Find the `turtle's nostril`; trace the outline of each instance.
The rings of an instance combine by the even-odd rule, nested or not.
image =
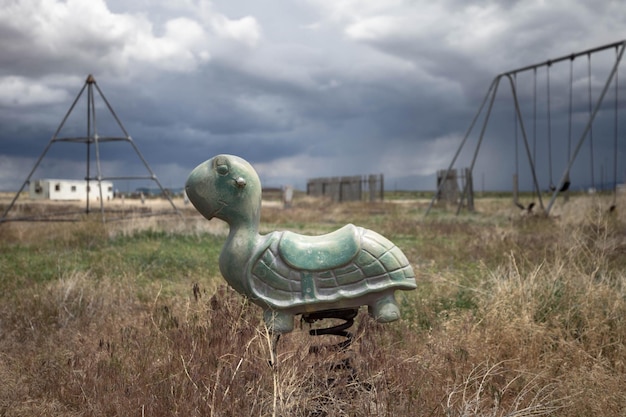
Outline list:
[[[244,188],[246,185],[246,180],[244,178],[240,177],[238,177],[235,181],[238,187],[240,188]]]

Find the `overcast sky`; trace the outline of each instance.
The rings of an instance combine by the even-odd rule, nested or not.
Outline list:
[[[501,72],[626,39],[626,8],[622,1],[574,0],[551,1],[379,0],[133,0],[0,0],[0,190],[18,190],[83,86],[88,74],[92,75],[164,187],[181,187],[193,167],[220,152],[243,156],[256,167],[265,186],[292,185],[303,190],[309,177],[384,173],[387,188],[433,189],[436,171],[448,166],[494,77]],[[502,84],[474,173],[475,187],[510,189],[515,166],[513,110],[509,85]],[[569,61],[551,67],[551,122],[553,182],[559,180],[567,160]],[[542,187],[550,181],[546,144],[546,68],[537,71],[537,121],[533,122],[532,72],[517,77],[527,131],[532,141],[534,123],[536,159]],[[84,178],[86,168],[85,145],[55,143],[32,178]],[[614,89],[610,89],[604,111],[594,128],[595,181],[613,176]],[[129,144],[104,142],[100,147],[103,176],[147,173]],[[581,57],[574,64],[574,140],[578,139],[588,110],[587,58]],[[616,52],[612,50],[592,56],[592,97],[597,100]],[[59,136],[86,135],[86,99],[81,99]],[[101,136],[121,134],[103,107],[97,104],[98,132]],[[585,144],[574,168],[581,184],[590,178],[590,148]],[[620,122],[619,160],[626,161],[626,127]],[[620,71],[620,108],[626,95],[626,71]],[[466,165],[474,149],[470,142],[459,163]],[[527,182],[526,164],[520,161],[520,177]],[[622,182],[626,166],[617,168]],[[115,184],[124,191],[134,185]]]

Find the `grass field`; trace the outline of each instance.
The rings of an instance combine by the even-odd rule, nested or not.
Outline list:
[[[269,366],[269,339],[261,320],[261,310],[224,285],[216,263],[227,229],[219,220],[206,221],[187,206],[183,217],[147,218],[102,224],[97,215],[78,223],[0,223],[0,416],[562,416],[623,415],[626,405],[626,198],[621,195],[615,211],[609,213],[610,198],[580,195],[554,207],[551,217],[523,214],[507,198],[477,198],[475,212],[456,216],[440,208],[423,217],[428,200],[400,199],[377,204],[346,203],[341,205],[299,196],[288,211],[276,203],[263,206],[261,231],[287,229],[306,234],[326,233],[350,222],[376,230],[397,244],[410,260],[418,277],[417,291],[398,293],[403,319],[385,326],[374,322],[362,310],[352,330],[356,339],[349,351],[310,353],[310,347],[332,343],[331,337],[310,337],[306,323],[279,341],[277,366]],[[352,370],[334,366],[350,359]]]

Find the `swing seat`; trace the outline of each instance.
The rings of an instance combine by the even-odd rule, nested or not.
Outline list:
[[[571,184],[572,183],[568,180],[566,180],[563,184],[559,190],[560,193],[568,190]],[[556,186],[554,184],[550,184],[549,189],[552,193],[553,192],[556,190]]]

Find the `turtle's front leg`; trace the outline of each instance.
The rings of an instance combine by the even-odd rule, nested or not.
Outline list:
[[[267,309],[263,312],[264,321],[271,334],[279,334],[288,333],[292,331],[294,327],[294,315],[283,311]]]
[[[271,338],[270,343],[271,354],[270,365],[274,366],[277,361],[276,351],[277,349],[277,344],[281,334],[291,332],[294,327],[294,316],[288,313],[269,309],[264,311],[264,321],[268,331],[269,337]]]

